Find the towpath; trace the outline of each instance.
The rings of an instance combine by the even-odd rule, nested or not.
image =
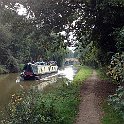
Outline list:
[[[92,76],[85,81],[81,89],[80,96],[80,100],[79,111],[75,124],[101,124],[101,120],[103,116],[104,112],[103,114],[102,107],[101,109],[104,100],[107,96],[113,92],[113,91],[109,89],[113,89],[113,85],[112,87],[111,83],[105,82],[106,81],[101,81],[98,77],[96,71],[93,71],[93,72]]]

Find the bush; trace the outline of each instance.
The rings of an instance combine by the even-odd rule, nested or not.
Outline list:
[[[22,71],[24,67],[25,64],[19,64],[19,71]]]
[[[124,52],[120,53],[117,53],[112,57],[110,65],[108,68],[108,70],[109,70],[107,74],[113,78],[111,79],[113,79],[119,83],[124,83]]]
[[[120,115],[119,112],[114,109],[112,105],[110,105],[104,104],[104,109],[103,107],[105,114],[101,121],[102,121],[102,124],[123,124],[124,120]]]
[[[0,66],[0,74],[5,74],[10,72],[3,66]]]
[[[73,84],[69,82],[65,82],[65,84],[63,84],[57,88],[50,91],[46,93],[36,92],[32,90],[29,92],[22,95],[22,93],[21,93],[18,95],[12,95],[12,99],[8,107],[8,117],[7,119],[3,119],[2,124],[72,124],[75,118],[77,112],[79,100],[78,97],[79,91],[79,87],[74,85]]]
[[[124,88],[121,86],[119,86],[118,89],[117,89],[115,94],[114,95],[110,95],[108,101],[113,107],[116,111],[118,111],[122,118],[124,119]]]
[[[48,96],[50,97],[48,99],[44,99],[42,95],[40,93],[36,92],[34,94],[34,91],[30,90],[31,91],[26,94],[20,95],[12,95],[12,99],[9,105],[8,110],[8,114],[9,118],[3,120],[2,123],[9,124],[61,124],[63,120],[60,116],[58,112],[56,111],[55,104],[55,99],[56,98]]]

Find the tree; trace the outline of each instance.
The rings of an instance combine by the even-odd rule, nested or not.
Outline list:
[[[37,9],[37,3],[34,4],[36,4],[35,7],[36,7],[34,10],[30,4],[31,1],[27,1],[26,4],[27,11],[27,15],[23,16],[24,15],[18,15],[17,10],[19,5],[20,5],[19,3],[17,7],[17,2],[21,2],[23,3],[25,1],[16,1],[8,0],[6,1],[1,1],[1,6],[2,14],[1,12],[2,17],[0,20],[2,23],[2,25],[9,25],[11,29],[12,30],[9,30],[12,35],[12,38],[10,39],[7,47],[9,50],[13,59],[17,60],[17,63],[23,63],[28,62],[33,60],[35,61],[39,61],[40,59],[41,58],[46,61],[51,60],[49,59],[56,60],[58,56],[59,58],[59,53],[56,58],[52,53],[58,52],[65,47],[64,41],[64,37],[57,33],[54,34],[55,30],[53,30],[53,27],[48,26],[47,21],[44,21],[46,17],[46,15],[44,18],[40,18],[36,15],[41,13],[36,12],[35,10],[36,9]],[[36,17],[35,18],[31,17],[31,12],[33,12],[34,13]],[[61,54],[60,55],[62,59],[61,61],[63,60],[63,56],[65,53]],[[29,5],[31,6],[30,9],[28,9]],[[42,6],[38,6],[42,8],[44,4]],[[52,26],[52,24],[50,23],[48,24]],[[44,22],[42,25],[40,24],[43,22]],[[4,64],[6,64],[3,59]],[[7,40],[4,41],[7,42]],[[5,45],[7,45],[6,42]],[[43,8],[46,9],[48,8]],[[29,13],[29,18],[28,16]],[[10,17],[9,19],[7,18]]]

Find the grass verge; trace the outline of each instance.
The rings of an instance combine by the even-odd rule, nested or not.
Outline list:
[[[92,73],[92,69],[86,66],[81,67],[80,69],[74,78],[73,83],[76,84],[80,84],[89,77]]]
[[[54,105],[56,109],[60,115],[61,119],[63,120],[62,123],[63,124],[72,124],[75,120],[75,116],[76,118],[79,102],[79,96],[80,88],[80,84],[82,84],[84,80],[86,80],[92,73],[92,69],[88,67],[84,66],[80,68],[78,72],[75,76],[73,82],[69,83],[70,82],[64,82],[63,81],[62,86],[61,86],[55,90],[46,94],[45,97],[45,99],[49,99],[50,98],[55,99],[54,103],[55,103]]]
[[[12,99],[12,104],[9,104],[9,110],[11,110],[9,117],[10,120],[6,120],[10,123],[14,123],[13,124],[17,123],[24,124],[31,124],[35,123],[40,124],[40,123],[47,124],[72,124],[74,123],[78,108],[79,103],[79,99],[80,85],[83,81],[91,75],[92,71],[93,70],[85,66],[83,66],[78,72],[76,76],[74,78],[73,82],[70,82],[66,80],[62,81],[59,86],[52,89],[48,92],[42,93],[35,93],[34,92],[32,96],[30,92],[29,95],[25,95],[24,100],[22,101],[17,101],[21,98],[20,96],[16,98],[17,97],[13,96],[14,102]]]

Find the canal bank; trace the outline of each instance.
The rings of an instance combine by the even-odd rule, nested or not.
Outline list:
[[[0,65],[0,74],[6,74],[10,72],[4,67],[5,66]]]
[[[33,95],[32,92],[32,90],[26,93],[28,94],[25,97],[21,96],[20,96],[23,100],[23,102],[16,99],[16,101],[12,101],[13,104],[9,104],[11,105],[11,114],[13,114],[8,116],[11,116],[11,120],[8,120],[14,124],[14,121],[19,121],[18,118],[22,118],[21,119],[19,123],[24,123],[25,119],[27,122],[26,124],[28,124],[30,120],[31,122],[32,123],[37,120],[39,122],[43,123],[47,122],[47,124],[56,123],[56,124],[60,124],[60,122],[65,123],[71,124],[74,120],[76,114],[77,108],[79,101],[78,95],[79,93],[80,83],[77,83],[78,81],[81,82],[82,79],[80,78],[84,77],[88,76],[88,72],[90,76],[92,71],[86,67],[81,69],[78,73],[80,73],[80,75],[83,70],[82,75],[83,76],[79,76],[79,74],[76,76],[75,77],[75,82],[73,82],[62,76],[58,75],[57,80],[57,82],[52,84],[52,85],[47,85],[46,89],[44,93],[39,91],[37,92],[33,91]],[[72,73],[70,72],[69,72],[73,67],[69,68],[66,69],[69,71],[62,70],[69,73],[68,74]],[[39,90],[42,86],[37,85],[39,88]],[[14,110],[16,109],[18,111],[13,111],[14,108]],[[50,79],[49,81],[49,84],[51,83]],[[43,84],[45,83],[40,83],[40,85]],[[28,113],[25,113],[25,109],[26,111]],[[33,105],[32,102],[32,98],[33,100]],[[43,120],[40,118],[44,118]],[[58,72],[61,73],[62,71]],[[37,108],[41,107],[40,108],[40,109]],[[30,119],[31,117],[32,119],[32,120]],[[26,117],[28,118],[23,118]],[[14,103],[14,107],[13,105]]]

